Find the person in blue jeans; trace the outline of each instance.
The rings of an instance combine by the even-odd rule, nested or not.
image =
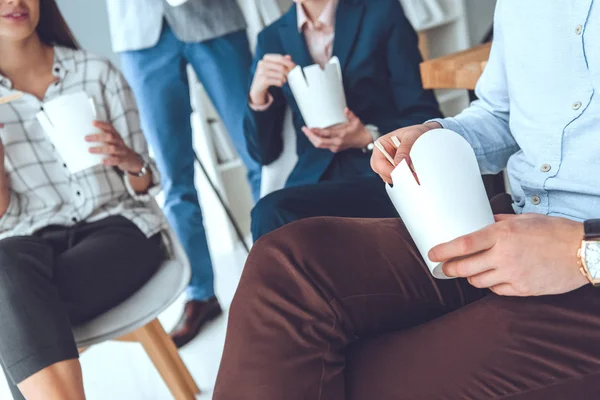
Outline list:
[[[236,0],[189,0],[180,6],[172,7],[163,0],[107,0],[113,47],[113,51],[120,53],[123,72],[135,94],[141,116],[143,129],[152,148],[163,179],[165,198],[164,211],[187,253],[192,269],[192,278],[187,292],[188,298],[182,317],[171,335],[178,348],[185,345],[197,335],[205,323],[221,314],[221,309],[214,291],[214,277],[198,195],[194,183],[194,157],[190,116],[192,111],[185,66],[190,63],[220,115],[240,156],[247,167],[249,181],[256,201],[260,192],[260,166],[248,156],[244,137],[242,116],[247,106],[247,85],[252,59],[245,30],[246,24]]]

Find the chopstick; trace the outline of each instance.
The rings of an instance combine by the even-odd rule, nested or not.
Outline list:
[[[394,160],[393,159],[390,155],[385,149],[383,145],[382,145],[378,140],[374,142],[375,147],[380,151],[393,166],[395,166]]]
[[[24,94],[22,92],[19,92],[6,96],[0,98],[0,105],[8,103],[21,98]]]
[[[393,166],[396,166],[393,159],[390,154],[386,151],[384,147],[379,141],[375,141],[374,144],[376,148],[380,151]],[[400,147],[400,141],[396,136],[392,136],[391,138],[392,142],[396,149]]]

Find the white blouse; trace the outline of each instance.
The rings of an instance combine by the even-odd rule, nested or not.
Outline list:
[[[154,181],[148,194],[137,195],[130,186],[128,177],[116,168],[100,165],[72,174],[35,117],[45,103],[28,93],[19,99],[0,106],[0,133],[5,151],[5,167],[10,183],[10,206],[0,220],[0,239],[12,236],[29,235],[49,225],[72,226],[82,222],[93,222],[110,216],[121,215],[133,222],[149,237],[163,230],[167,226],[164,217],[152,210],[149,203],[159,189],[159,175],[154,163],[149,158],[148,147],[140,127],[139,116],[132,91],[119,71],[107,60],[84,51],[55,46],[55,59],[52,71],[58,80],[48,88],[44,101],[48,101],[63,94],[83,92],[94,100],[97,110],[97,119],[110,122],[121,135],[128,146],[149,162]],[[10,80],[0,75],[0,96],[14,94]]]

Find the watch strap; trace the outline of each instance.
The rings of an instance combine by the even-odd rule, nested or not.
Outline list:
[[[141,177],[145,176],[148,172],[149,163],[148,160],[147,160],[141,156],[140,155],[140,159],[142,160],[142,166],[141,170],[137,173],[135,173],[127,171],[127,174],[131,176],[137,177]]]
[[[584,240],[596,240],[600,239],[600,219],[591,219],[593,220],[588,220],[584,221]]]

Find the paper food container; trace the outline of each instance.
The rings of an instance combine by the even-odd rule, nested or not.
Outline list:
[[[37,113],[37,118],[59,155],[66,164],[70,172],[74,174],[102,163],[105,155],[91,154],[88,150],[95,145],[85,141],[85,136],[95,133],[99,130],[92,125],[96,117],[95,103],[83,91],[71,94],[63,95],[43,104],[43,110]]]
[[[433,262],[428,257],[428,253],[433,247],[479,230],[494,223],[494,218],[474,152],[468,142],[455,132],[444,129],[436,129],[423,134],[413,145],[410,155],[420,184],[418,184],[406,161],[402,161],[391,174],[393,187],[387,185],[387,192],[417,246],[419,251],[435,278],[448,279],[442,270],[442,264]]]
[[[188,1],[189,0],[167,0],[167,2],[170,6],[174,7],[182,5]]]
[[[297,66],[288,74],[288,82],[306,124],[310,128],[325,128],[347,122],[345,113],[346,103],[340,63],[338,57],[333,57],[323,70],[318,63],[304,68]]]

